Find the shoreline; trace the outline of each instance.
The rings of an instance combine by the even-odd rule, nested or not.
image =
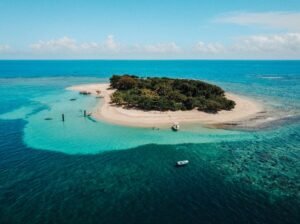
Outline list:
[[[91,116],[96,119],[103,120],[109,123],[120,125],[135,127],[158,127],[160,128],[169,127],[176,122],[183,124],[199,124],[220,127],[224,124],[233,123],[238,123],[251,120],[265,112],[262,104],[250,98],[231,93],[226,93],[226,97],[236,102],[235,108],[229,111],[224,110],[214,114],[206,113],[195,109],[188,111],[168,111],[164,112],[156,111],[144,111],[136,109],[128,109],[110,104],[110,96],[115,90],[109,89],[109,83],[95,83],[91,84],[79,85],[68,87],[67,90],[76,91],[89,91],[93,96],[97,96],[97,90],[101,90],[100,96],[102,96],[101,102],[97,105],[96,104]]]

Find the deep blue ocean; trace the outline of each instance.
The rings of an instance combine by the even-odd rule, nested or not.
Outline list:
[[[300,223],[300,61],[201,61],[177,60],[173,61],[79,60],[77,61],[0,61],[0,223],[28,223],[32,224],[49,223],[102,223],[230,223]],[[268,112],[264,119],[270,120],[269,124],[257,128],[231,129],[215,129],[208,127],[197,127],[192,130],[184,129],[176,133],[166,130],[156,131],[144,128],[133,128],[115,125],[82,117],[82,110],[92,108],[98,103],[99,99],[81,96],[65,89],[69,86],[86,83],[107,82],[112,74],[133,74],[145,77],[153,76],[198,79],[219,85],[227,91],[253,98],[263,104]],[[187,158],[191,163],[183,168],[174,168],[174,162]],[[66,120],[63,124],[59,119],[61,113],[65,113]],[[50,116],[53,120],[44,120]],[[75,102],[68,100],[75,97]]]

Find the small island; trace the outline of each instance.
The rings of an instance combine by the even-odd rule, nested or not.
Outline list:
[[[148,111],[154,110],[159,111],[176,111],[181,110],[183,111],[197,109],[197,110],[209,113],[216,113],[222,110],[232,110],[235,106],[235,101],[226,98],[224,90],[217,86],[199,80],[181,79],[162,78],[154,77],[141,78],[133,75],[113,75],[110,79],[110,87],[117,90],[111,95],[111,102],[119,106],[123,106],[127,108],[133,108]]]
[[[141,78],[131,75],[113,75],[110,79],[110,83],[94,83],[68,87],[68,89],[82,93],[91,93],[84,97],[95,96],[99,102],[92,111],[88,111],[93,118],[115,124],[136,127],[170,127],[173,123],[188,124],[197,124],[212,125],[215,127],[222,127],[222,124],[247,121],[247,125],[249,125],[248,121],[260,115],[264,108],[261,104],[252,99],[235,94],[226,92],[220,87],[202,81],[185,79],[157,78],[152,77],[148,78]]]

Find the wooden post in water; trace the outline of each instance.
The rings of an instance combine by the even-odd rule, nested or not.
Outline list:
[[[86,117],[86,110],[84,110],[84,117]]]
[[[64,114],[62,114],[62,120],[64,123],[65,119]]]

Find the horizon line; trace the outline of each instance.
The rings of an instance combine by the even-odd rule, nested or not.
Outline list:
[[[300,57],[299,59],[253,59],[255,58],[249,59],[240,59],[236,58],[230,59],[186,59],[182,58],[174,59],[124,59],[120,58],[112,59],[94,59],[92,58],[88,59],[84,58],[80,59],[74,59],[68,58],[64,59],[62,58],[54,59],[48,58],[50,59],[29,58],[31,59],[0,59],[0,61],[300,61]]]

